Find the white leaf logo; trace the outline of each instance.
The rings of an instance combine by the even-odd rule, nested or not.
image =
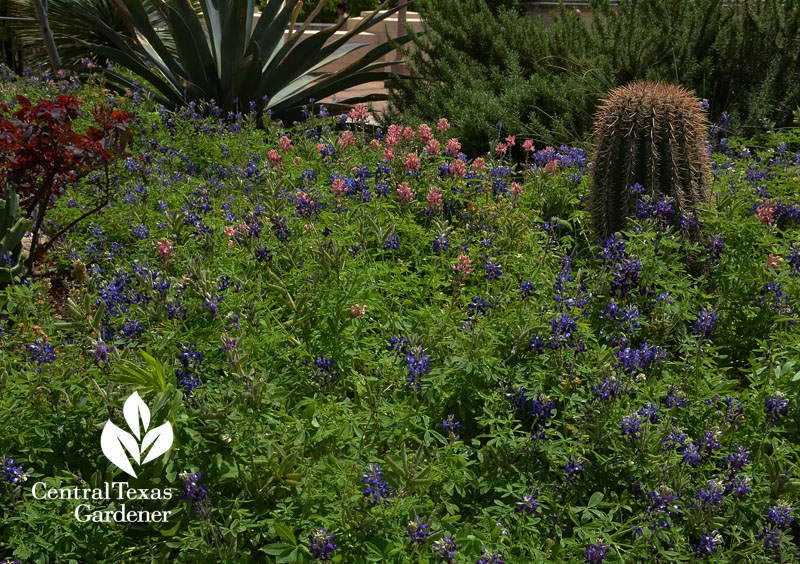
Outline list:
[[[135,461],[137,466],[148,462],[165,453],[171,446],[174,438],[173,431],[169,422],[148,431],[150,420],[150,410],[136,391],[126,401],[123,407],[123,414],[126,422],[133,434],[118,427],[109,420],[104,427],[101,437],[101,447],[104,454],[112,463],[131,476],[136,477],[136,473],[128,457]],[[140,458],[147,452],[144,461]]]

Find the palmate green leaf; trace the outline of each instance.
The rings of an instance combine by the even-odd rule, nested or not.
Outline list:
[[[388,79],[389,73],[376,71],[393,63],[377,61],[397,45],[407,42],[411,37],[400,38],[393,44],[385,43],[371,50],[345,68],[335,72],[319,72],[322,68],[367,45],[352,41],[361,32],[397,12],[397,6],[379,15],[377,10],[340,38],[332,40],[341,23],[306,37],[305,33],[314,15],[321,9],[322,3],[318,4],[311,16],[286,41],[284,35],[299,0],[269,0],[257,24],[253,26],[254,0],[199,0],[200,14],[188,0],[112,0],[118,8],[119,15],[135,33],[136,45],[94,17],[88,18],[109,45],[89,45],[99,54],[145,79],[155,90],[155,99],[173,109],[188,102],[213,100],[229,111],[239,110],[233,100],[256,102],[258,111],[269,108],[277,118],[284,118],[303,107],[309,98],[321,99],[359,84]],[[118,91],[132,86],[133,81],[105,67],[99,71],[105,73],[110,86]]]

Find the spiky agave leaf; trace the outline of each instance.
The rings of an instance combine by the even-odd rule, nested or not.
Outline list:
[[[90,45],[101,55],[147,80],[154,90],[159,101],[172,108],[192,101],[213,100],[229,111],[238,111],[236,100],[246,103],[253,100],[259,109],[270,109],[278,117],[288,116],[306,104],[309,98],[321,99],[356,85],[388,78],[390,73],[382,69],[394,63],[379,60],[395,47],[387,42],[371,49],[351,64],[335,72],[321,71],[322,67],[335,62],[353,51],[368,46],[350,41],[367,28],[377,24],[398,11],[399,6],[379,14],[385,3],[340,38],[334,38],[342,23],[327,28],[301,41],[312,19],[322,6],[322,1],[303,25],[284,40],[284,32],[292,23],[300,0],[269,0],[257,24],[253,27],[254,0],[199,0],[200,13],[186,0],[111,0],[128,26],[135,31],[136,47],[131,47],[121,35],[91,14],[76,9],[79,14],[89,20],[106,40],[107,45]],[[118,90],[129,89],[133,82],[112,69],[101,69]],[[153,13],[164,23],[164,29],[155,29]],[[396,39],[395,44],[406,43],[411,37],[406,36]]]

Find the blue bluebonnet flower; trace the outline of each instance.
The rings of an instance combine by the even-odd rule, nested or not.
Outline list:
[[[420,545],[425,543],[425,539],[431,535],[428,531],[431,525],[427,524],[421,522],[419,517],[417,514],[414,521],[410,521],[407,523],[406,532],[404,536],[409,538],[409,542],[412,544],[418,544]]]
[[[408,354],[408,344],[409,342],[407,338],[400,338],[394,335],[389,341],[388,350],[400,356]]]
[[[476,561],[476,564],[504,564],[504,562],[501,558],[499,551],[490,552],[488,549],[483,552],[480,559]]]
[[[622,392],[622,388],[615,376],[606,377],[601,383],[590,389],[594,392],[594,400],[605,401],[614,399],[620,396]]]
[[[724,419],[726,423],[736,426],[740,425],[743,421],[743,411],[744,411],[742,402],[731,396],[729,396],[724,401],[726,408]]]
[[[712,235],[710,241],[704,246],[708,251],[710,259],[713,261],[718,261],[721,257],[726,247],[724,241],[724,237],[720,235]]]
[[[415,387],[419,392],[422,388],[420,377],[430,372],[429,361],[428,355],[424,354],[422,347],[416,347],[413,352],[406,354],[406,362],[408,369],[408,375],[406,379],[406,385]]]
[[[776,552],[780,552],[781,548],[780,546],[785,537],[784,531],[775,527],[763,527],[761,534],[756,536],[756,540],[762,540],[766,549]]]
[[[144,329],[138,321],[132,320],[129,319],[117,328],[118,333],[127,338],[134,339],[139,337],[143,334]]]
[[[390,234],[385,240],[383,244],[384,250],[398,250],[400,245],[399,239],[396,234]]]
[[[781,283],[777,280],[773,280],[761,288],[761,295],[757,298],[753,298],[753,303],[760,306],[766,304],[774,314],[791,317],[794,313],[789,296],[783,291]]]
[[[647,510],[647,514],[649,518],[657,518],[667,516],[678,512],[680,505],[674,503],[679,498],[668,486],[663,485],[653,491],[648,493],[651,501],[650,505]]]
[[[455,536],[451,536],[435,541],[433,545],[433,551],[440,556],[442,562],[446,562],[448,564],[453,564],[456,556],[455,553],[463,547],[457,546],[455,540]]]
[[[785,537],[784,531],[789,528],[794,519],[791,515],[792,506],[784,500],[779,500],[776,505],[767,510],[767,518],[769,525],[762,528],[762,533],[755,538],[763,541],[765,548],[776,552],[780,552],[780,546]]]
[[[623,297],[627,296],[629,292],[638,287],[641,277],[641,271],[642,265],[639,259],[624,258],[614,267],[614,277],[611,283],[611,294],[616,296]]]
[[[779,500],[776,505],[767,510],[767,519],[772,525],[781,529],[786,529],[794,521],[794,517],[791,516],[792,506],[787,502],[783,500]]]
[[[469,317],[475,317],[483,315],[487,315],[489,310],[491,307],[486,300],[480,297],[473,297],[472,301],[468,305],[468,313]]]
[[[779,423],[782,418],[786,415],[786,411],[789,405],[789,402],[784,393],[778,391],[765,399],[764,412],[765,413],[767,422],[774,425]]]
[[[657,200],[648,196],[644,196],[638,200],[637,205],[636,217],[639,219],[654,219],[661,223],[666,224],[671,223],[673,213],[672,205],[674,201],[669,197]]]
[[[503,394],[512,401],[512,406],[508,409],[516,409],[521,410],[525,408],[529,398],[528,397],[523,386],[517,385],[512,385],[510,393]]]
[[[533,492],[533,488],[529,487],[527,491],[523,494],[521,498],[516,504],[515,511],[519,513],[525,512],[527,515],[538,514],[540,505],[535,497],[538,493],[538,490]]]
[[[641,328],[638,319],[642,317],[635,305],[629,305],[624,308],[620,308],[616,301],[612,300],[600,313],[600,318],[607,322],[614,323],[622,333],[624,337],[622,342],[625,342],[629,336],[633,334]]]
[[[0,457],[0,477],[4,482],[16,485],[23,483],[30,477],[30,472],[23,471],[24,462],[16,466],[14,459],[6,457]]]
[[[97,340],[96,342],[94,351],[92,353],[94,357],[93,364],[97,365],[101,362],[108,362],[108,354],[114,351],[116,347],[107,345],[101,340]]]
[[[660,418],[660,414],[659,416],[660,409],[652,403],[648,402],[644,408],[640,409],[637,413],[638,416],[648,419],[652,423],[656,423]]]
[[[551,331],[553,340],[557,343],[568,342],[574,342],[573,335],[577,330],[577,325],[576,320],[566,313],[562,313],[561,315],[554,318],[550,321]]]
[[[56,357],[55,352],[55,348],[45,337],[40,337],[35,340],[34,343],[27,345],[27,348],[30,353],[30,360],[38,363],[38,369],[40,372],[43,364],[52,364]]]
[[[656,363],[666,359],[666,350],[660,347],[648,345],[647,343],[642,343],[637,350],[630,347],[626,347],[614,353],[619,362],[621,368],[627,372],[634,372],[645,368]]]
[[[534,417],[535,423],[542,427],[547,423],[547,421],[555,416],[555,405],[551,398],[543,393],[539,393],[536,399],[531,399],[528,415]]]
[[[629,436],[634,439],[637,439],[641,437],[642,431],[641,424],[642,422],[640,418],[637,414],[633,414],[626,416],[624,416],[620,426],[621,430],[623,436]]]
[[[703,457],[700,449],[702,445],[697,441],[689,440],[685,441],[678,452],[682,458],[681,463],[690,465],[695,467],[700,465],[703,461]]]
[[[800,277],[800,243],[794,243],[788,250],[785,256],[789,269],[789,275],[792,277]]]
[[[699,558],[704,558],[713,554],[717,553],[717,547],[722,544],[723,540],[721,535],[716,530],[710,535],[703,535],[698,543],[693,544],[695,555]]]
[[[456,440],[460,438],[459,432],[462,427],[461,423],[454,420],[454,416],[450,414],[450,416],[442,421],[441,426],[443,432],[448,436],[452,434]]]
[[[585,461],[575,460],[571,454],[569,458],[567,464],[561,467],[567,472],[566,479],[567,483],[573,481],[576,476],[584,469],[585,465]]]
[[[520,292],[523,298],[528,298],[532,296],[536,289],[530,280],[520,281]]]
[[[529,350],[535,354],[535,355],[542,354],[547,346],[541,337],[535,336],[529,340]]]
[[[716,311],[710,308],[704,308],[700,313],[693,327],[693,333],[697,336],[704,340],[710,340],[712,332],[714,331],[718,318],[716,314]]]
[[[360,253],[364,251],[365,249],[364,245],[360,245],[356,246],[355,245],[348,248],[348,252],[354,257],[355,257]]]
[[[133,232],[136,238],[140,240],[144,240],[149,238],[150,234],[145,225],[143,223],[133,227]]]
[[[365,485],[364,496],[368,498],[371,497],[370,506],[374,506],[379,502],[386,505],[393,496],[393,489],[388,485],[384,479],[384,473],[378,464],[367,464],[366,471],[362,476],[362,481]]]
[[[601,564],[608,556],[608,552],[609,546],[605,544],[602,540],[598,539],[596,544],[586,545],[586,549],[583,554],[584,560],[584,564]]]
[[[487,279],[496,281],[503,275],[502,270],[500,265],[496,263],[489,259],[483,266],[485,273],[483,277]]]
[[[638,182],[629,187],[628,189],[632,194],[639,195],[644,194],[646,191],[645,187],[640,184]]]
[[[684,446],[689,437],[678,428],[675,427],[671,427],[670,431],[666,438],[661,440],[661,451],[671,450],[675,448]]]
[[[170,300],[165,304],[164,309],[166,311],[167,315],[170,320],[177,319],[186,319],[187,315],[187,311],[179,299],[173,299],[175,300]]]
[[[316,382],[318,386],[323,387],[327,386],[335,382],[339,374],[338,371],[333,370],[334,366],[334,361],[326,356],[320,356],[315,359],[314,366],[309,377]]]
[[[273,254],[271,250],[263,246],[256,247],[255,254],[256,260],[259,262],[267,262],[272,260]]]
[[[193,391],[198,388],[202,387],[203,383],[195,373],[202,366],[204,355],[196,350],[196,345],[193,343],[183,347],[179,356],[181,367],[175,370],[177,385],[183,389],[186,399],[192,399]]]
[[[275,214],[270,220],[272,224],[271,228],[277,239],[281,242],[286,242],[290,238],[292,233],[288,228],[286,223],[286,219],[279,214]]]
[[[708,480],[706,485],[696,492],[695,496],[699,501],[701,508],[706,509],[713,507],[718,507],[722,501],[723,501],[726,489],[722,481],[718,480]]]
[[[196,517],[208,520],[211,511],[212,505],[208,498],[206,488],[200,485],[201,472],[193,473],[187,471],[179,474],[184,486],[181,496],[181,500],[190,501],[192,510],[194,511]]]
[[[331,562],[333,557],[333,552],[339,548],[338,546],[334,544],[335,535],[329,534],[322,528],[319,528],[314,534],[311,539],[310,550],[316,562]]]
[[[752,493],[751,482],[751,478],[746,476],[735,476],[726,487],[726,493],[735,493],[740,500],[745,494]]]
[[[670,389],[667,395],[661,398],[661,402],[668,408],[681,407],[687,407],[688,405],[686,398],[686,394],[684,391],[677,389]]]
[[[207,294],[205,300],[201,303],[201,307],[207,309],[212,319],[215,319],[217,314],[218,306],[222,299],[221,297],[213,297]]]

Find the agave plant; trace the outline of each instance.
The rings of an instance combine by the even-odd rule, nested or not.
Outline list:
[[[53,34],[60,58],[65,63],[76,63],[83,59],[91,59],[98,65],[105,65],[107,59],[91,49],[88,45],[104,45],[110,47],[116,45],[107,39],[107,35],[100,31],[94,26],[87,26],[84,13],[88,13],[101,20],[105,26],[112,29],[120,36],[125,38],[129,45],[135,46],[134,35],[111,0],[48,0],[47,6],[48,22]],[[24,44],[29,47],[26,54],[29,61],[35,63],[47,61],[47,54],[39,48],[42,42],[41,32],[37,24],[19,26],[19,33]],[[15,0],[12,15],[36,20],[37,16],[32,0]],[[165,27],[156,12],[150,8],[150,15],[155,27],[159,29]]]
[[[186,0],[113,0],[122,18],[135,32],[137,45],[133,48],[126,39],[92,14],[75,9],[114,46],[90,44],[96,53],[143,78],[152,86],[155,98],[170,109],[193,101],[212,100],[228,111],[238,111],[237,103],[255,102],[259,110],[270,109],[276,117],[288,117],[312,99],[319,100],[356,85],[388,78],[390,72],[379,70],[391,64],[380,59],[394,48],[393,44],[386,42],[370,50],[353,63],[336,72],[320,71],[323,67],[368,44],[351,42],[358,34],[396,12],[398,7],[379,14],[381,6],[340,38],[334,39],[334,33],[342,27],[342,22],[300,40],[326,0],[321,0],[307,20],[295,31],[294,20],[302,4],[300,0],[268,0],[257,23],[253,26],[254,0],[199,0],[200,13]],[[107,75],[111,86],[120,90],[133,88],[134,81],[113,69],[100,69]],[[166,27],[155,26],[154,10]],[[411,38],[404,36],[394,41],[402,45]],[[283,39],[287,26],[291,32],[288,39]]]

